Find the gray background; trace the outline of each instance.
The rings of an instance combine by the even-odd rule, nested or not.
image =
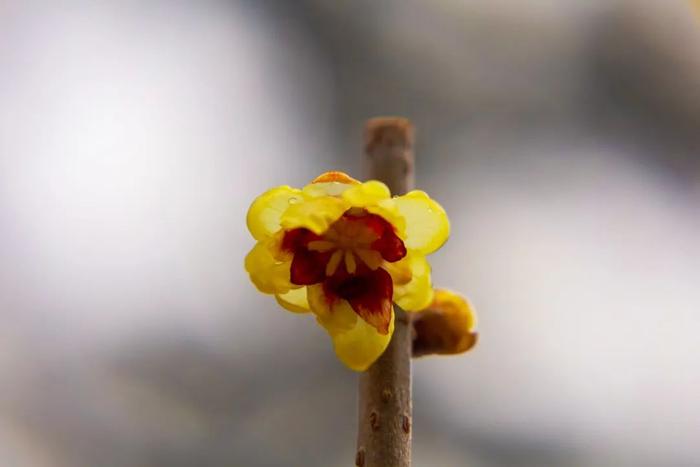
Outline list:
[[[687,2],[670,0],[309,1],[0,2],[0,465],[12,467],[349,466],[354,456],[356,375],[336,361],[326,334],[307,316],[289,315],[254,290],[242,268],[243,258],[252,243],[243,220],[252,197],[277,184],[302,185],[322,171],[339,168],[361,178],[361,129],[365,118],[386,113],[410,117],[418,128],[417,183],[442,203],[452,218],[453,237],[433,258],[434,282],[466,292],[479,311],[481,344],[467,356],[415,361],[415,466],[570,466],[700,466],[699,328],[700,324],[700,21]]]

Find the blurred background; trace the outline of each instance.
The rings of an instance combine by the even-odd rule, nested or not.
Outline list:
[[[414,464],[419,467],[572,466],[700,466],[700,307],[700,20],[689,4],[682,0],[358,1],[45,2],[0,0],[0,464],[9,467],[347,466],[355,459],[356,375],[337,362],[326,334],[308,317],[283,312],[271,298],[257,294],[243,270],[243,258],[253,243],[245,228],[245,213],[254,196],[277,184],[303,185],[324,170],[340,169],[362,178],[362,126],[369,116],[407,115],[417,126],[417,184],[441,202],[452,218],[453,237],[433,258],[434,282],[467,293],[479,312],[480,345],[461,357],[420,359],[414,362]]]

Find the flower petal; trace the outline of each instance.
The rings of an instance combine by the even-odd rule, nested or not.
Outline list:
[[[346,190],[342,194],[342,198],[349,202],[354,207],[363,207],[375,205],[380,201],[391,197],[391,194],[387,186],[381,182],[373,180],[353,186]]]
[[[401,212],[400,212],[396,203],[396,198],[391,198],[380,200],[374,205],[369,205],[364,208],[367,212],[378,215],[381,217],[393,227],[396,234],[400,239],[404,240],[406,237],[406,221]]]
[[[290,281],[290,271],[291,261],[284,262],[276,260],[273,256],[268,246],[265,242],[258,242],[248,254],[245,259],[245,268],[254,284],[261,292],[269,294],[283,294],[288,292],[293,286]]]
[[[290,205],[288,209],[282,214],[280,222],[284,229],[306,228],[319,235],[326,231],[331,224],[340,218],[349,207],[348,203],[339,198],[327,196],[316,198],[306,198],[301,202]]]
[[[307,286],[307,296],[309,305],[311,310],[317,317],[318,323],[328,331],[332,335],[341,332],[346,332],[354,328],[358,320],[358,316],[347,301],[336,297],[327,295],[322,284]]]
[[[408,249],[419,251],[424,254],[428,254],[440,248],[448,238],[450,230],[449,220],[444,209],[424,192],[419,190],[414,190],[402,196],[393,199],[399,211],[406,221],[405,244]]]
[[[384,269],[380,268],[373,271],[369,270],[360,275],[351,275],[336,282],[336,276],[327,280],[324,284],[325,290],[334,294],[348,301],[356,313],[369,324],[376,328],[379,333],[386,335],[389,331],[389,324],[392,314],[392,303],[393,285],[391,277]]]
[[[306,313],[310,311],[309,304],[307,298],[307,287],[302,287],[297,289],[292,289],[283,294],[278,294],[275,296],[278,303],[287,310],[297,313]]]
[[[391,276],[394,284],[394,301],[396,301],[397,294],[396,289],[397,286],[404,285],[410,282],[413,276],[413,272],[411,268],[412,256],[409,254],[399,261],[393,263],[385,262],[381,265]]]
[[[343,172],[334,171],[326,172],[315,179],[308,185],[303,188],[303,192],[307,195],[314,198],[324,196],[341,196],[343,192],[355,185],[361,183]]]
[[[343,172],[339,171],[329,171],[320,175],[314,179],[311,183],[315,184],[332,182],[336,182],[346,184],[360,184],[359,181],[351,177],[347,174]]]
[[[476,317],[472,307],[466,299],[460,295],[445,289],[436,289],[434,301],[427,309],[415,315],[413,322],[415,333],[413,344],[413,355],[418,356],[430,354],[440,354],[445,355],[462,353],[472,348],[477,343],[478,335],[474,330],[476,326]]]
[[[357,319],[354,327],[344,332],[334,333],[331,334],[336,354],[341,361],[352,370],[357,371],[364,371],[373,363],[378,359],[385,350],[389,343],[394,330],[394,313],[392,312],[390,318],[389,326],[387,334],[381,334],[371,325],[362,319]]]
[[[383,259],[389,262],[394,262],[398,261],[406,256],[407,252],[406,248],[403,242],[396,234],[393,229],[387,228],[382,232],[382,236],[372,244],[372,249],[380,253]]]
[[[295,253],[291,264],[290,275],[291,283],[298,285],[312,285],[323,281],[326,276],[326,265],[331,254],[327,253],[318,252],[301,249]]]
[[[327,196],[331,196],[338,197],[342,195],[342,193],[351,187],[351,185],[337,182],[328,182],[326,183],[315,183],[307,185],[303,189],[303,193],[311,198],[317,198]]]
[[[397,285],[394,289],[394,301],[402,308],[407,311],[420,311],[427,307],[433,299],[433,291],[431,281],[431,269],[429,264],[423,255],[415,253],[410,253],[408,257],[397,263],[393,263],[398,266],[409,267],[411,272],[411,278],[409,282],[402,285]]]
[[[301,191],[285,185],[267,191],[254,200],[247,213],[247,224],[248,228],[255,239],[260,240],[267,238],[276,232],[280,229],[280,222],[282,215],[292,203],[302,200]]]

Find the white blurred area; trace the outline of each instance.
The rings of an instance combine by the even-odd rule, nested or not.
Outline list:
[[[318,59],[298,31],[285,24],[267,25],[255,8],[211,4],[207,7],[97,3],[74,8],[45,5],[33,7],[20,2],[4,7],[0,82],[3,230],[3,297],[14,320],[31,321],[31,331],[67,334],[72,339],[102,339],[132,331],[135,326],[161,326],[161,320],[173,320],[206,333],[234,308],[238,297],[230,292],[233,284],[243,289],[242,256],[249,239],[242,220],[252,195],[282,181],[301,183],[328,152],[329,87],[319,72]],[[269,35],[284,35],[287,49],[281,50]]]
[[[700,201],[699,178],[700,62],[693,52],[700,43],[700,24],[687,6],[662,0],[634,2],[487,2],[308,2],[86,2],[71,6],[20,1],[0,3],[0,318],[0,466],[31,467],[346,465],[353,458],[355,376],[334,359],[328,340],[311,319],[282,313],[270,298],[257,295],[242,269],[243,258],[252,244],[245,227],[245,211],[255,195],[278,184],[301,185],[322,171],[339,167],[361,178],[361,126],[364,119],[382,113],[409,115],[418,127],[418,185],[442,202],[451,217],[453,236],[433,260],[435,282],[467,293],[479,311],[480,345],[462,357],[421,359],[415,363],[415,465],[420,466],[688,466],[700,464],[700,365],[700,313]]]
[[[41,2],[9,2],[0,6],[0,309],[4,323],[0,332],[0,415],[1,419],[0,466],[96,465],[81,447],[92,423],[71,420],[89,416],[70,407],[81,401],[99,406],[119,437],[147,422],[138,407],[112,421],[111,417],[126,410],[104,365],[105,353],[129,350],[133,340],[156,341],[169,333],[200,342],[231,341],[233,354],[257,352],[249,344],[288,338],[277,315],[250,311],[269,302],[253,293],[241,264],[251,242],[245,226],[245,212],[254,195],[281,183],[302,184],[328,157],[331,116],[329,83],[303,30],[286,21],[270,22],[263,9],[253,5],[92,2],[71,6]],[[101,465],[141,465],[142,459],[127,453]],[[60,438],[69,431],[75,442]],[[95,430],[106,423],[94,421]]]

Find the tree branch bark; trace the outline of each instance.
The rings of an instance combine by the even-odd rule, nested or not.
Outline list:
[[[359,376],[358,438],[355,464],[359,467],[409,467],[411,462],[412,401],[411,394],[411,353],[412,341],[411,316],[394,304],[395,326],[392,338],[385,352],[370,368]],[[412,125],[407,119],[395,117],[382,117],[368,120],[365,131],[365,150],[370,178],[385,182],[394,196],[403,194],[413,188],[414,178],[413,142],[414,132]]]

